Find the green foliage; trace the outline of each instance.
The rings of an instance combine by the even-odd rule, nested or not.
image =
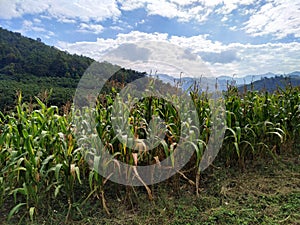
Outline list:
[[[38,98],[32,100],[36,106],[32,108],[31,103],[22,103],[22,94],[18,95],[16,109],[9,114],[0,113],[0,205],[13,197],[15,205],[8,214],[9,218],[21,211],[31,219],[44,207],[43,203],[51,199],[63,199],[67,205],[66,220],[70,218],[75,210],[80,211],[81,206],[85,204],[89,198],[98,198],[106,212],[110,213],[105,201],[105,188],[108,180],[95,172],[100,165],[104,151],[112,154],[112,160],[105,162],[104,167],[111,165],[118,166],[117,160],[132,165],[147,165],[157,163],[167,157],[172,157],[180,136],[191,138],[186,140],[195,151],[194,155],[183,171],[176,171],[198,191],[200,175],[198,168],[199,163],[211,133],[211,109],[206,93],[198,94],[192,91],[191,96],[198,110],[200,127],[196,128],[189,125],[188,121],[181,121],[173,105],[162,99],[147,96],[139,101],[128,96],[129,101],[137,102],[131,111],[125,111],[127,103],[122,102],[117,92],[100,95],[98,104],[95,111],[86,108],[83,112],[71,112],[67,115],[60,115],[57,106],[48,106]],[[226,109],[226,118],[227,128],[218,163],[245,168],[247,161],[267,158],[271,156],[275,158],[282,151],[281,146],[288,141],[296,140],[300,133],[299,121],[300,117],[300,110],[299,106],[300,92],[299,88],[291,88],[274,94],[253,92],[248,92],[241,96],[236,88],[231,88],[224,94]],[[151,152],[144,149],[145,144],[143,138],[148,135],[149,127],[159,125],[150,120],[156,115],[165,121],[166,132],[163,140],[158,133],[153,139],[158,144]],[[84,133],[79,136],[74,134],[76,130],[88,130],[90,118],[95,118],[96,128],[102,141],[101,148],[95,138]],[[112,119],[122,129],[127,126],[135,139],[128,138],[121,141],[117,138],[119,134],[112,128]],[[172,100],[183,108],[187,105],[174,95]],[[115,109],[117,113],[115,117],[111,117],[114,101],[119,101]],[[75,127],[71,122],[72,115],[76,116],[78,122]],[[145,184],[149,198],[152,199],[152,190]],[[180,126],[185,126],[187,134],[181,132]],[[127,147],[135,140],[134,148]],[[234,212],[226,212],[226,216],[234,215]],[[128,115],[128,121],[123,121],[124,115]],[[82,141],[87,141],[88,145],[81,145]],[[74,193],[85,193],[75,197]],[[193,139],[198,144],[193,144]]]
[[[60,51],[54,47],[50,47],[41,42],[21,36],[20,34],[11,32],[4,29],[0,28],[0,74],[14,75],[17,79],[22,77],[25,74],[30,74],[39,77],[48,76],[77,78],[81,76],[89,65],[94,61],[90,58],[76,55],[72,55],[65,52]]]
[[[281,144],[288,140],[294,140],[300,134],[299,125],[300,112],[299,107],[300,97],[299,92],[299,88],[288,88],[272,94],[267,92],[261,93],[253,91],[249,91],[240,96],[237,89],[235,87],[231,87],[225,95],[227,114],[227,133],[225,134],[223,155],[227,160],[228,163],[238,160],[241,166],[244,167],[245,160],[265,156],[266,154],[274,156],[279,153]]]

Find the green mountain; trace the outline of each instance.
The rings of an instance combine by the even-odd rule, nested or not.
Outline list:
[[[297,74],[293,75],[285,76],[282,75],[269,78],[267,77],[263,78],[260,80],[255,81],[251,84],[239,86],[239,90],[242,91],[247,90],[266,91],[271,93],[279,89],[284,89],[289,86],[296,87],[300,86],[300,76]]]
[[[49,47],[40,41],[24,37],[19,33],[11,32],[0,28],[0,74],[14,75],[16,78],[21,78],[25,74],[30,74],[39,77],[51,76],[54,77],[65,77],[78,78],[93,61],[93,60],[87,57],[73,55],[60,51],[54,47]],[[16,76],[20,74],[20,77]]]
[[[22,91],[25,101],[30,101],[31,97],[38,96],[43,99],[47,99],[50,90],[52,89],[52,93],[48,99],[48,104],[63,106],[67,102],[72,100],[78,83],[81,77],[89,66],[95,61],[90,58],[73,54],[73,55],[53,47],[48,46],[42,43],[40,39],[35,40],[23,36],[19,33],[13,32],[0,28],[0,111],[10,110],[15,104],[17,91]],[[114,65],[107,63],[103,63],[103,70],[109,73],[111,71],[118,71],[112,78],[117,82],[129,82],[145,75],[145,73],[141,73],[131,70],[126,70]],[[113,86],[108,84],[107,87]]]

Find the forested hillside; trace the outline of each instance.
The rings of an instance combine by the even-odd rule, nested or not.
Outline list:
[[[279,89],[284,89],[289,86],[296,87],[300,86],[300,76],[296,75],[292,75],[288,76],[277,76],[269,78],[266,77],[260,80],[255,81],[251,84],[245,85],[240,86],[239,89],[240,91],[251,90],[249,89],[260,91],[265,91],[273,93],[275,91]]]
[[[19,33],[10,32],[4,29],[0,28],[0,107],[1,111],[8,110],[12,108],[15,104],[16,96],[16,91],[21,91],[25,101],[30,101],[30,98],[37,95],[42,99],[47,100],[48,103],[60,106],[64,105],[67,101],[71,101],[78,83],[81,77],[94,60],[90,58],[73,54],[73,55],[53,47],[48,46],[42,43],[40,39],[35,40],[23,36]],[[107,71],[118,71],[113,78],[119,82],[129,82],[140,77],[144,76],[144,73],[139,73],[135,71],[122,69],[119,67],[107,63],[102,67]],[[50,89],[52,91],[49,97]]]

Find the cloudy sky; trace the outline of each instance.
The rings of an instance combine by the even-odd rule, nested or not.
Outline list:
[[[178,46],[190,55],[195,54],[200,57],[205,64],[214,75],[232,75],[241,76],[249,74],[260,74],[269,72],[278,73],[289,73],[300,69],[300,0],[76,0],[72,1],[68,0],[0,0],[0,26],[7,29],[20,32],[24,35],[35,39],[39,37],[45,43],[73,53],[85,55],[101,61],[104,54],[121,45],[123,50],[141,41],[157,41]]]

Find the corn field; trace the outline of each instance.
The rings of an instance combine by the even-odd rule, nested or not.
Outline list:
[[[118,98],[116,93],[99,95],[96,111],[87,112],[94,116],[97,131],[103,145],[100,149],[95,147],[98,143],[94,142],[92,138],[83,134],[75,136],[75,129],[88,129],[87,118],[79,112],[69,111],[62,114],[56,106],[48,106],[39,99],[35,98],[36,104],[32,105],[22,102],[22,96],[19,92],[15,110],[8,114],[1,113],[0,118],[0,208],[7,204],[11,206],[7,216],[9,220],[18,214],[21,219],[28,218],[33,221],[35,216],[47,209],[47,202],[58,201],[66,206],[66,221],[70,219],[75,213],[79,213],[87,201],[92,198],[100,201],[105,212],[109,214],[109,205],[106,198],[106,193],[113,192],[113,188],[108,189],[109,179],[98,174],[96,169],[99,165],[103,151],[109,152],[112,158],[106,165],[118,166],[117,160],[130,165],[148,165],[158,163],[167,157],[171,157],[181,134],[180,127],[189,125],[182,124],[174,107],[169,102],[156,98],[145,98],[139,101],[134,109],[128,113],[128,128],[135,137],[143,138],[147,135],[149,123],[152,116],[157,116],[164,120],[167,128],[164,138],[154,137],[155,147],[152,151],[141,151],[144,147],[143,143],[136,144],[133,149],[128,147],[129,143],[121,141],[117,138],[118,134],[113,130],[112,121],[119,119],[111,117],[113,103]],[[222,147],[214,163],[222,164],[226,166],[236,166],[243,169],[247,166],[247,162],[272,157],[276,159],[283,151],[295,151],[281,147],[286,143],[291,143],[295,145],[299,142],[300,128],[300,89],[289,87],[285,90],[279,90],[274,94],[249,91],[241,94],[236,87],[229,87],[228,91],[223,93],[226,107],[226,130]],[[199,164],[211,133],[211,111],[208,98],[208,93],[200,93],[196,89],[189,94],[196,107],[199,121],[199,127],[190,129],[198,129],[191,137],[196,144],[191,143],[194,153],[187,165],[181,170],[175,172],[181,179],[194,187],[195,193],[199,194],[199,188],[201,184]],[[153,187],[144,184],[145,194],[153,201]],[[75,115],[79,122],[75,127],[71,120]],[[84,148],[83,141],[88,142],[88,155]],[[122,111],[122,104],[119,104],[118,110]],[[126,192],[130,192],[129,187],[125,187]]]

